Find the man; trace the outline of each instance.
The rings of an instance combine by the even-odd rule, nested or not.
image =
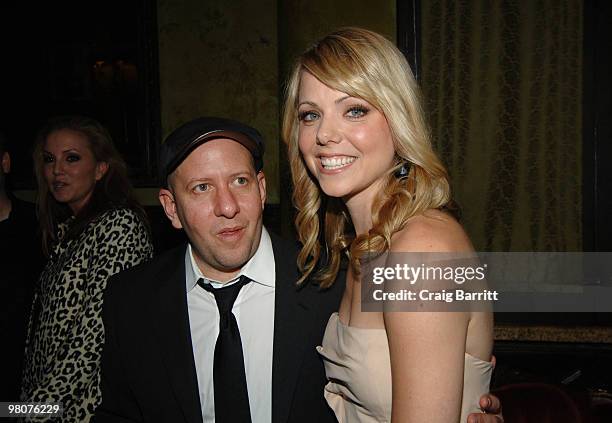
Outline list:
[[[15,401],[19,399],[23,355],[28,318],[30,313],[34,286],[42,266],[42,252],[40,239],[37,235],[38,225],[33,204],[18,199],[9,191],[7,177],[11,170],[11,158],[6,146],[6,139],[0,133],[0,300],[0,339],[4,340],[2,350],[3,359],[0,363],[0,401]]]
[[[160,168],[164,186],[159,193],[160,202],[174,227],[184,229],[190,243],[163,254],[147,264],[136,267],[112,278],[105,297],[104,316],[106,335],[102,375],[102,403],[95,414],[98,422],[312,422],[335,422],[335,417],[323,399],[324,369],[315,347],[320,344],[327,320],[339,304],[343,277],[326,292],[310,284],[297,288],[295,282],[299,276],[295,265],[298,248],[266,231],[261,222],[266,195],[266,183],[263,171],[263,141],[257,131],[238,122],[215,118],[200,118],[183,125],[170,135],[162,147]]]

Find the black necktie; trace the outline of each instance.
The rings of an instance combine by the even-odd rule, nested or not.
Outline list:
[[[198,280],[198,285],[213,293],[218,307],[220,318],[219,334],[215,345],[213,373],[215,417],[215,423],[250,423],[251,419],[244,363],[244,359],[240,334],[237,322],[232,310],[235,301],[241,288],[251,280],[245,276],[241,276],[238,282],[215,290],[210,284],[203,283],[203,279]]]

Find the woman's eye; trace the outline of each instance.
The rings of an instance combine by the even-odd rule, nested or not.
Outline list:
[[[347,112],[347,116],[350,118],[360,118],[364,116],[368,113],[368,109],[362,106],[352,106]]]
[[[300,121],[309,122],[316,120],[318,118],[318,114],[312,111],[304,111],[306,112],[301,112],[299,115],[299,119]]]
[[[68,155],[66,159],[69,162],[75,162],[80,160],[80,156],[72,154],[70,155]]]
[[[44,154],[43,157],[43,162],[46,163],[52,163],[54,160],[53,156],[46,154]]]
[[[200,183],[202,184],[199,184],[194,187],[194,191],[199,192],[204,192],[208,190],[209,190],[209,184],[205,183]]]

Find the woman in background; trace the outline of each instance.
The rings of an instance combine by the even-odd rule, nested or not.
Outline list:
[[[491,373],[492,315],[486,312],[362,312],[359,263],[368,254],[427,252],[463,253],[473,251],[472,245],[459,223],[446,211],[451,201],[447,172],[433,151],[419,100],[417,84],[403,55],[392,43],[376,33],[358,28],[345,28],[326,36],[299,57],[288,82],[283,121],[283,137],[288,144],[294,189],[294,202],[298,211],[296,225],[303,249],[297,261],[304,279],[313,276],[324,288],[334,282],[343,254],[349,257],[346,287],[338,313],[331,316],[320,351],[323,357],[329,382],[325,389],[325,396],[340,422],[465,422],[469,413],[479,411],[478,398],[488,391]],[[323,268],[315,271],[322,260]]]
[[[100,400],[99,379],[100,362],[104,333],[101,316],[103,292],[110,276],[149,259],[152,255],[152,246],[144,212],[133,197],[124,162],[114,147],[108,131],[97,121],[86,117],[69,116],[52,119],[39,133],[34,150],[35,169],[38,185],[38,211],[44,250],[48,259],[36,289],[27,337],[21,399],[30,402],[62,402],[64,408],[62,422],[88,422]]]

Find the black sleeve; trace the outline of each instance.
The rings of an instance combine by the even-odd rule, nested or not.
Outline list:
[[[97,407],[93,421],[99,423],[117,423],[140,422],[144,421],[140,408],[126,378],[125,365],[123,361],[120,347],[117,341],[114,322],[123,320],[115,319],[116,307],[112,288],[115,283],[122,283],[114,277],[109,280],[108,288],[105,292],[102,316],[105,330],[105,341],[102,356],[101,386],[102,400],[101,404]]]

